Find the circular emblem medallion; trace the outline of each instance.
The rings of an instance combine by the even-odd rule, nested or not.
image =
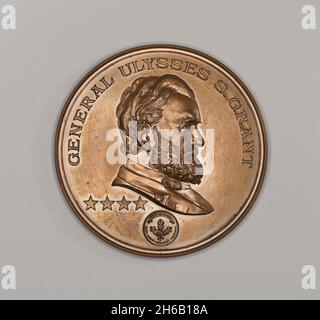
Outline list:
[[[159,210],[151,213],[148,215],[143,224],[143,229],[144,235],[149,242],[155,245],[160,246],[167,245],[173,242],[176,238],[178,234],[179,230],[178,221],[173,215],[166,211]]]

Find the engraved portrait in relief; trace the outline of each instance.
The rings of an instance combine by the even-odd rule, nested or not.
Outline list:
[[[205,141],[202,136],[199,127],[202,121],[200,109],[194,91],[184,80],[174,74],[166,74],[162,76],[146,76],[137,78],[123,91],[116,109],[117,124],[122,136],[122,151],[125,155],[126,162],[121,165],[116,176],[112,182],[112,186],[127,188],[147,198],[154,203],[164,208],[180,214],[200,215],[212,213],[214,209],[211,203],[194,189],[203,179],[203,166],[200,155],[200,150],[204,147]]]

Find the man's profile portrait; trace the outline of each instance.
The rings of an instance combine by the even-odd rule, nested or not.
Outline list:
[[[127,156],[126,164],[122,165],[111,185],[127,188],[147,198],[156,204],[178,213],[185,214],[207,214],[214,211],[213,206],[197,192],[191,186],[200,184],[203,177],[203,166],[199,154],[205,142],[198,127],[201,122],[201,116],[194,92],[186,82],[179,77],[171,74],[160,76],[138,77],[123,93],[116,110],[116,114],[123,141],[123,151]]]

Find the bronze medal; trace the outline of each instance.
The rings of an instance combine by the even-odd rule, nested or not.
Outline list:
[[[85,224],[103,239],[121,248],[140,254],[162,256],[185,254],[206,246],[218,240],[234,227],[246,214],[256,197],[261,185],[266,165],[266,144],[262,120],[253,97],[243,83],[231,71],[218,61],[200,52],[179,46],[160,45],[139,47],[118,54],[106,60],[91,71],[78,85],[66,103],[59,122],[56,137],[56,165],[60,183],[66,197],[72,208]]]

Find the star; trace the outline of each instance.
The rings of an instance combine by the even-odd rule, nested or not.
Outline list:
[[[149,201],[146,201],[142,200],[142,198],[140,195],[137,201],[132,201],[134,202],[136,206],[135,210],[141,209],[145,210],[145,204]]]
[[[120,210],[124,209],[129,210],[128,207],[128,206],[131,201],[127,201],[125,197],[126,196],[123,196],[121,201],[117,201],[117,202],[119,205],[119,210]]]
[[[84,202],[86,205],[86,210],[87,210],[91,209],[96,210],[95,207],[96,205],[99,201],[92,200],[94,199],[90,196],[92,195],[90,195],[88,200],[85,200]]]
[[[112,210],[112,206],[115,201],[111,201],[108,196],[108,194],[105,199],[105,200],[99,202],[101,202],[103,206],[103,210],[110,209],[108,210]]]

